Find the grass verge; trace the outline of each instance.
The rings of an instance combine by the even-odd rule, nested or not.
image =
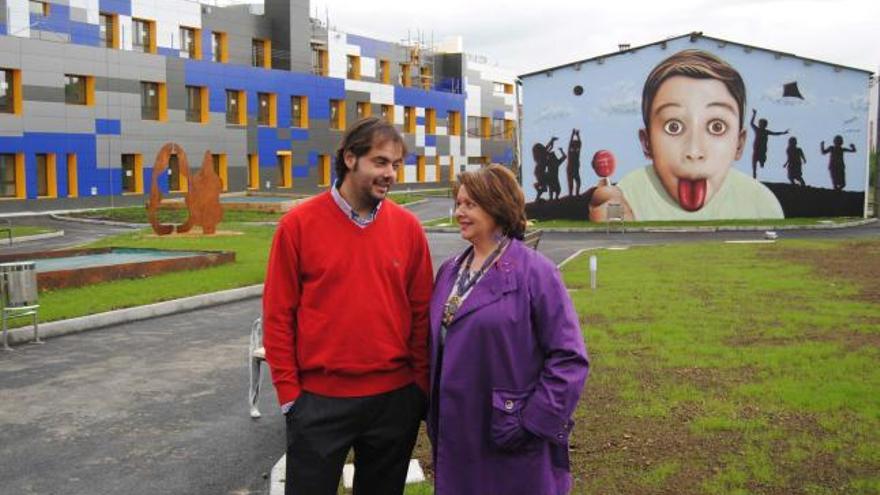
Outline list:
[[[91,244],[86,247],[119,246],[145,248],[192,250],[224,250],[236,252],[236,259],[234,263],[193,271],[185,271],[162,274],[141,279],[121,280],[75,288],[44,291],[39,294],[39,320],[45,322],[70,318],[190,296],[262,283],[264,278],[270,245],[274,230],[272,226],[251,226],[244,224],[225,224],[222,229],[238,231],[241,235],[227,235],[188,237],[157,237],[147,230],[110,237]],[[21,320],[12,320],[12,326],[20,326],[28,323]]]
[[[626,228],[689,228],[712,227],[762,227],[771,228],[783,226],[831,225],[863,219],[860,217],[831,217],[827,218],[791,218],[775,220],[729,220],[697,221],[693,222],[675,221],[626,222]],[[567,220],[529,220],[533,229],[544,228],[566,228],[604,231],[607,227],[603,224],[598,224],[587,221]],[[423,222],[423,226],[440,227],[457,226],[447,217],[428,220]]]
[[[574,494],[617,494],[877,494],[880,490],[880,369],[876,365],[880,355],[880,241],[812,242],[753,245],[698,244],[598,252],[600,286],[591,292],[586,255],[567,265],[564,276],[579,314],[592,359],[592,372],[576,415],[577,424],[572,437],[572,467],[576,481]]]

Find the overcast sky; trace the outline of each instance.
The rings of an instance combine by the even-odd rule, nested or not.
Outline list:
[[[616,51],[619,42],[636,46],[700,30],[706,35],[877,72],[880,65],[880,0],[654,0],[648,1],[614,0],[598,2],[583,0],[541,0],[519,1],[484,0],[411,0],[407,1],[371,0],[356,2],[349,0],[312,0],[312,15],[323,20],[328,11],[331,25],[343,31],[372,35],[383,39],[396,41],[421,31],[424,38],[438,40],[448,36],[463,35],[466,51],[484,55],[497,64],[520,74]]]

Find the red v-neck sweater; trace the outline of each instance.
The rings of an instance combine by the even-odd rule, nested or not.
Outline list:
[[[428,386],[428,307],[431,296],[433,272],[426,238],[419,222],[413,214],[390,201],[384,201],[374,221],[363,229],[345,215],[328,191],[300,204],[283,217],[275,235],[269,259],[263,297],[263,341],[280,405],[297,399],[302,390],[333,397],[352,397],[380,394],[414,382],[427,392]]]

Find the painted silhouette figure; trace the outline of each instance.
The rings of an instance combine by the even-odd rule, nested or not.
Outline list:
[[[786,151],[787,160],[783,166],[783,167],[787,169],[788,178],[791,184],[798,184],[802,186],[806,186],[802,175],[802,166],[807,162],[802,148],[798,147],[796,137],[789,137],[788,144]]]
[[[576,195],[580,194],[581,183],[580,172],[580,153],[582,145],[582,141],[580,135],[580,131],[573,128],[569,143],[568,160],[566,170],[568,185],[568,195],[571,196],[574,189]]]
[[[552,150],[552,146],[558,138],[553,136],[547,144],[537,143],[533,145],[532,151],[535,164],[534,174],[535,180],[534,187],[537,193],[536,201],[541,199],[541,195],[547,190],[547,176],[549,156],[548,150]]]
[[[820,142],[820,149],[823,154],[830,154],[828,167],[830,172],[832,184],[834,190],[843,190],[846,184],[845,177],[845,171],[844,154],[847,152],[856,152],[855,146],[852,142],[848,148],[843,148],[844,140],[842,136],[836,135],[833,141],[834,145],[826,148],[824,140]]]
[[[757,127],[755,123],[756,111],[754,108],[750,122],[751,127],[755,134],[752,159],[753,178],[757,179],[757,167],[759,163],[762,169],[766,161],[767,148],[769,136],[783,135],[788,134],[789,130],[780,132],[767,129],[768,121],[763,118],[759,119]]]
[[[548,158],[547,165],[547,172],[546,179],[548,187],[549,199],[559,199],[561,192],[561,186],[559,178],[559,171],[560,165],[568,158],[565,152],[562,148],[558,148],[559,156],[550,148],[547,153]]]

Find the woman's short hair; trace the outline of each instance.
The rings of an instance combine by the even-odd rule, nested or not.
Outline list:
[[[461,186],[464,186],[471,199],[490,215],[501,229],[504,235],[521,240],[525,232],[527,221],[525,211],[525,200],[523,192],[514,174],[508,169],[499,165],[490,165],[478,170],[459,173],[453,188],[453,192],[456,197]]]

